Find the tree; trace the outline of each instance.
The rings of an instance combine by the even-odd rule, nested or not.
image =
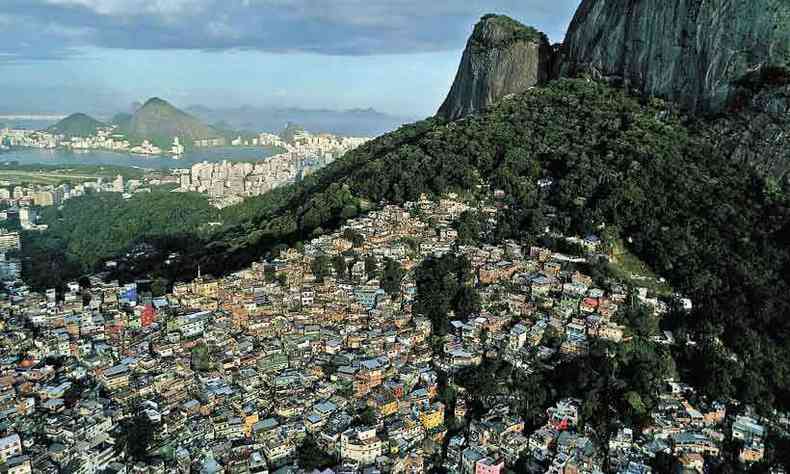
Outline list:
[[[521,371],[515,371],[512,382],[512,392],[517,395],[518,404],[517,409],[521,417],[525,420],[527,429],[541,425],[545,416],[547,405],[550,399],[545,380],[542,373],[537,371],[528,374]]]
[[[297,462],[298,466],[308,472],[316,470],[322,470],[330,468],[336,465],[337,461],[335,458],[329,455],[322,449],[318,445],[312,436],[308,435],[304,440],[297,450]]]
[[[649,308],[632,298],[632,303],[625,307],[624,312],[624,316],[629,325],[633,329],[635,335],[643,339],[647,339],[657,334],[659,329],[658,319]]]
[[[194,370],[205,372],[211,370],[213,363],[212,365],[208,347],[205,343],[201,343],[192,348],[191,355],[191,365]]]
[[[169,283],[166,279],[162,278],[156,278],[152,281],[151,288],[151,292],[154,297],[158,297],[166,295],[169,287]]]
[[[330,274],[330,260],[328,256],[322,254],[314,258],[311,264],[311,270],[317,281],[323,282],[324,278]]]
[[[654,472],[664,473],[675,472],[675,458],[671,455],[664,453],[659,452],[652,460],[651,458],[649,465],[653,468]]]
[[[563,341],[563,335],[553,326],[548,326],[544,332],[542,340],[543,345],[555,349],[559,349]]]
[[[63,396],[64,404],[67,409],[73,408],[80,399],[85,388],[81,382],[75,381],[66,391]]]
[[[464,211],[453,224],[453,226],[458,233],[458,240],[460,244],[467,245],[472,245],[479,242],[482,232],[482,228],[480,222],[480,216],[478,213],[471,211]]]
[[[148,417],[145,413],[139,413],[132,418],[121,423],[120,426],[120,433],[118,437],[118,448],[124,450],[128,458],[137,461],[145,461],[148,457],[148,451],[154,436],[156,430]]]
[[[364,237],[361,233],[354,229],[350,228],[346,228],[343,233],[343,237],[347,240],[351,242],[354,248],[360,248],[364,243]]]
[[[401,284],[404,274],[404,272],[400,264],[396,261],[390,258],[386,258],[384,263],[384,268],[381,280],[381,288],[384,289],[387,294],[393,297],[396,297],[400,295]]]
[[[603,452],[602,471],[610,472],[610,440],[616,433],[618,429],[618,413],[615,405],[618,393],[625,384],[617,378],[618,365],[616,360],[608,352],[604,354],[595,356],[595,365],[599,368],[595,373],[593,385],[583,401],[581,416],[584,424],[592,429]]]
[[[474,314],[479,314],[481,307],[481,302],[479,294],[475,289],[468,286],[461,286],[457,291],[454,302],[454,308],[456,316],[465,319]]]
[[[359,412],[355,420],[354,421],[354,425],[359,426],[373,426],[377,424],[377,418],[375,410],[371,406],[366,406],[363,410]]]
[[[347,270],[345,258],[341,255],[336,255],[332,260],[332,265],[335,273],[339,279],[344,279],[346,276],[346,270]]]
[[[426,258],[417,269],[415,275],[417,286],[417,295],[414,306],[414,311],[419,314],[423,314],[431,320],[434,333],[441,336],[447,333],[449,322],[449,315],[451,311],[458,317],[465,318],[480,311],[480,298],[475,289],[469,286],[472,279],[471,264],[464,256],[458,256],[454,254],[447,254],[439,258],[433,257]]]
[[[374,256],[370,255],[366,255],[364,261],[364,270],[369,280],[375,278],[378,267],[377,261]]]

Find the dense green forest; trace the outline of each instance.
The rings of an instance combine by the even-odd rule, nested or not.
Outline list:
[[[474,274],[471,264],[465,257],[449,254],[439,258],[429,257],[418,267],[415,276],[418,292],[413,308],[414,312],[428,317],[432,324],[434,335],[443,336],[447,334],[449,329],[450,317],[464,321],[470,316],[480,311],[480,297],[471,284],[474,280]]]
[[[685,349],[680,366],[702,386],[720,397],[735,396],[744,401],[790,408],[790,322],[784,316],[790,312],[790,203],[787,183],[763,177],[745,164],[731,160],[720,140],[720,122],[688,122],[661,100],[643,101],[600,83],[581,79],[560,80],[505,100],[485,114],[450,123],[434,118],[404,127],[367,144],[300,183],[222,212],[223,226],[210,235],[198,233],[199,219],[212,219],[197,208],[186,212],[185,224],[165,223],[173,211],[150,204],[145,210],[162,215],[162,220],[132,227],[124,213],[88,212],[99,217],[73,231],[53,228],[53,238],[61,238],[83,269],[91,266],[98,253],[120,250],[131,240],[185,231],[193,233],[193,239],[179,239],[188,263],[174,270],[153,263],[139,267],[172,280],[191,273],[197,263],[217,274],[233,270],[265,255],[276,245],[294,243],[330,229],[381,201],[398,202],[415,199],[422,193],[487,191],[488,185],[505,191],[508,206],[492,234],[494,239],[534,237],[547,223],[567,233],[586,234],[602,227],[624,238],[630,249],[696,303],[693,314],[664,321],[666,327],[694,335],[700,344]],[[551,178],[554,185],[542,191],[537,184],[538,178]],[[157,222],[166,226],[167,231],[155,230]],[[74,243],[88,237],[86,244]],[[177,195],[186,200],[199,198]]]
[[[105,124],[85,114],[80,113],[76,113],[65,118],[47,129],[48,132],[69,137],[86,137],[95,135],[100,128],[107,127]]]
[[[141,193],[126,201],[119,193],[93,193],[70,200],[59,210],[53,207],[43,208],[42,219],[50,228],[45,232],[32,231],[25,234],[22,253],[26,280],[34,286],[44,288],[61,286],[64,282],[98,269],[105,260],[121,255],[138,244],[153,243],[163,249],[172,244],[174,250],[183,248],[184,244],[181,240],[194,241],[197,236],[208,234],[207,223],[215,222],[220,218],[218,210],[210,206],[205,196],[194,193],[174,193],[158,190],[150,193]]]

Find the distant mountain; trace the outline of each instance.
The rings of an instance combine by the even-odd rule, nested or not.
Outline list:
[[[113,125],[119,125],[123,123],[127,122],[132,119],[132,114],[126,113],[121,112],[116,114],[111,118],[109,123]]]
[[[95,135],[98,129],[105,127],[108,125],[82,113],[75,113],[63,119],[47,129],[48,132],[59,135],[63,135],[69,137],[85,137]]]
[[[403,124],[415,121],[416,117],[402,117],[379,112],[373,109],[326,110],[291,108],[248,107],[213,109],[199,105],[194,105],[185,110],[208,123],[223,122],[238,130],[278,133],[290,122],[299,124],[307,130],[317,133],[324,132],[347,136],[377,136],[396,129]]]
[[[169,147],[174,137],[178,137],[185,145],[191,146],[197,139],[218,138],[223,136],[220,132],[204,123],[195,117],[180,110],[164,100],[157,98],[153,98],[149,100],[132,115],[119,123],[118,131],[126,135],[132,143],[136,143],[148,140],[158,146],[163,147]]]

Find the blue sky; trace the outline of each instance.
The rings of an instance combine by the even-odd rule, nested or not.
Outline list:
[[[179,105],[286,107],[342,109],[372,107],[380,111],[408,117],[423,117],[433,113],[445,96],[454,76],[462,49],[476,19],[488,12],[503,13],[545,31],[553,43],[561,40],[579,0],[59,0],[1,0],[0,5],[0,113],[42,112],[65,113],[79,110],[101,115],[129,109],[131,102],[157,95]]]

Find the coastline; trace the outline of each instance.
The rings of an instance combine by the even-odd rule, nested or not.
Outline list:
[[[264,161],[281,152],[277,147],[223,147],[219,148],[203,148],[191,150],[182,155],[142,155],[121,151],[99,150],[75,150],[63,148],[46,149],[40,148],[13,148],[9,150],[0,150],[0,163],[17,163],[21,165],[69,165],[82,164],[163,169],[189,167],[193,164],[205,161],[212,162],[230,161],[237,162],[253,162]]]

